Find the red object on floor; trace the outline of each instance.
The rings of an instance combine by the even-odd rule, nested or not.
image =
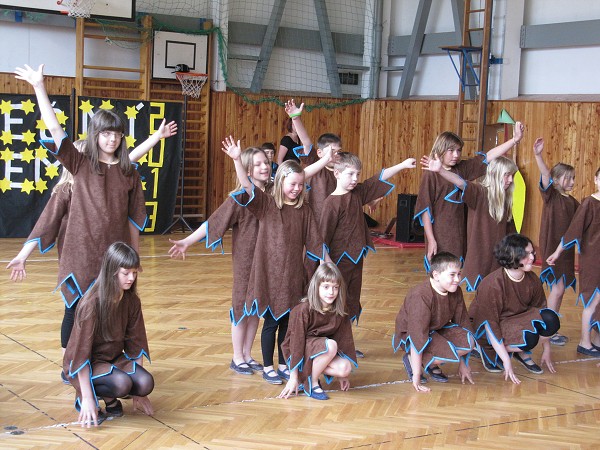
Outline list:
[[[395,247],[400,248],[425,248],[425,243],[408,243],[395,241],[394,239],[390,239],[373,235],[372,237],[374,244],[381,244]]]

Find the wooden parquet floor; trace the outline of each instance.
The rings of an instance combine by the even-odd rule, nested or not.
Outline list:
[[[153,364],[148,366],[157,384],[151,398],[156,412],[154,418],[132,413],[130,400],[124,400],[125,416],[105,422],[98,429],[82,429],[76,422],[72,388],[60,382],[61,355],[59,337],[63,306],[58,294],[52,294],[56,280],[56,253],[34,254],[29,263],[26,283],[10,283],[7,270],[0,279],[0,421],[2,429],[0,448],[111,449],[340,448],[380,449],[463,448],[505,449],[577,449],[600,448],[598,429],[600,422],[600,368],[596,367],[597,360],[576,354],[581,308],[574,305],[575,295],[569,290],[562,306],[562,332],[572,339],[564,348],[552,348],[558,374],[531,375],[517,365],[516,370],[523,383],[517,386],[503,380],[502,375],[486,373],[479,360],[471,360],[476,385],[462,385],[456,375],[456,366],[444,366],[451,382],[441,385],[430,380],[431,394],[417,394],[408,381],[399,354],[393,355],[391,345],[395,316],[409,287],[423,280],[422,250],[404,250],[378,244],[377,253],[366,258],[363,299],[365,309],[355,333],[356,345],[367,354],[351,378],[352,390],[340,393],[337,383],[330,385],[330,401],[320,402],[303,396],[286,400],[275,399],[281,388],[265,383],[260,375],[242,376],[230,371],[231,349],[229,317],[231,278],[230,240],[226,239],[226,254],[208,252],[198,244],[184,261],[172,261],[167,258],[168,240],[162,236],[142,237],[143,270],[139,283]],[[21,239],[1,239],[0,258],[3,267],[20,250]],[[261,360],[259,338],[254,345],[254,358]],[[539,349],[533,356],[539,360]]]

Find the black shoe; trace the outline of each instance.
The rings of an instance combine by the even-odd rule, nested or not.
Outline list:
[[[413,378],[413,373],[410,361],[410,358],[408,353],[407,353],[403,356],[402,360],[410,382],[412,382]],[[420,379],[420,383],[422,384],[426,384],[427,383],[427,379],[425,376],[421,375]]]
[[[536,374],[543,374],[544,370],[534,362],[531,357],[527,355],[524,359],[519,352],[513,352],[513,358],[520,363],[530,372]]]
[[[277,385],[281,385],[282,384],[282,380],[278,374],[272,369],[270,370],[266,372],[264,372],[264,370],[262,375],[264,380],[271,384]]]
[[[114,400],[108,403],[107,404],[105,400],[105,408],[106,414],[107,416],[118,417],[122,417],[123,415],[123,409],[122,404],[119,400],[115,398]]]
[[[425,370],[425,371],[434,381],[438,382],[445,383],[449,381],[447,376],[443,373],[440,367],[436,365],[432,365]]]
[[[71,384],[70,380],[68,378],[64,372],[65,371],[61,371],[61,378],[63,383],[69,385]]]
[[[578,344],[577,348],[577,352],[588,356],[596,357],[600,357],[600,349],[599,349],[594,346],[590,349],[588,349]]]
[[[264,368],[262,364],[258,363],[257,361],[252,358],[250,360],[245,363],[254,371],[263,371]]]
[[[485,370],[491,373],[499,373],[503,372],[503,368],[498,365],[495,365],[488,361],[486,357],[483,352],[482,350],[480,353],[480,358],[484,367]]]
[[[286,368],[282,370],[280,369],[277,370],[277,373],[280,378],[287,381],[290,379],[290,373],[288,368],[286,366]]]
[[[234,370],[236,373],[246,375],[252,375],[254,372],[246,362],[244,362],[238,365],[235,364],[233,360],[232,360],[230,365],[230,369]]]

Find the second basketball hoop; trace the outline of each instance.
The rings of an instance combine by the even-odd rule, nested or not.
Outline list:
[[[186,96],[190,96],[194,98],[199,98],[201,93],[202,88],[208,79],[208,75],[199,73],[191,72],[176,72],[176,77],[180,82],[182,86],[182,94]]]
[[[67,8],[68,16],[76,18],[91,18],[91,12],[97,0],[57,0],[57,4]]]

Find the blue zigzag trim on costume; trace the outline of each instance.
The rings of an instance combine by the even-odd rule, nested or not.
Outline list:
[[[542,177],[540,174],[539,188],[540,188],[542,192],[546,192],[554,183],[553,179],[551,178],[550,178],[548,186],[545,188],[543,187],[542,182]]]
[[[473,334],[468,330],[463,328],[467,333],[468,338],[469,346],[468,348],[458,347],[450,341],[446,341],[453,354],[455,358],[445,358],[438,356],[433,355],[429,362],[423,365],[425,372],[433,362],[435,359],[447,362],[452,362],[456,363],[460,362],[460,357],[458,354],[459,351],[464,351],[468,352],[464,356],[465,362],[468,367],[468,360],[470,356],[470,351],[475,348],[476,344]],[[459,326],[456,324],[452,324],[451,326],[446,326],[442,328],[447,328]]]
[[[434,221],[434,219],[432,216],[430,207],[428,206],[414,215],[412,220],[419,219],[420,226],[424,226],[422,218],[422,216],[425,212],[429,215],[430,221],[433,225]]]
[[[464,191],[455,185],[453,190],[444,197],[444,200],[451,203],[458,204],[462,204],[463,202],[462,197],[463,199]],[[459,200],[455,200],[450,197],[453,197],[453,195],[460,191],[461,193],[459,197]],[[466,187],[466,184],[462,186]]]
[[[209,224],[208,220],[207,220],[200,226],[205,225],[206,231],[205,237],[199,240],[198,242],[205,242],[205,247],[213,252],[214,252],[217,247],[220,246],[221,250],[221,254],[224,254],[224,249],[222,243],[222,237],[220,237],[211,243],[209,243]]]
[[[93,381],[92,374],[92,369],[90,360],[88,359],[78,368],[74,371],[72,371],[72,360],[69,365],[69,370],[68,377],[75,378],[82,369],[87,365],[89,368],[89,380],[96,405],[99,408],[99,404],[92,379]],[[75,400],[75,404],[74,406],[77,411],[80,411],[81,405],[81,399],[78,395]]]
[[[60,289],[63,284],[66,283],[67,288],[71,294],[77,294],[75,298],[69,303],[61,290],[61,296],[67,308],[71,308],[77,301],[85,295],[94,284],[95,280],[89,285],[87,289],[83,292],[76,279],[73,273],[71,273],[62,280],[54,290],[53,293]],[[68,282],[71,281],[71,283]]]
[[[329,253],[329,249],[327,245],[323,244],[321,256],[316,255],[308,250],[307,249],[306,254],[308,258],[314,261],[320,261],[325,260],[325,255]]]
[[[355,264],[358,264],[361,258],[366,258],[367,255],[369,251],[376,253],[375,249],[369,246],[364,246],[361,250],[361,251],[356,260],[353,258],[345,251],[340,256],[335,264],[338,265],[339,263],[343,258],[345,256]]]
[[[479,152],[475,152],[475,155],[479,155],[483,156],[483,160],[482,163],[486,165],[489,165],[489,162],[487,160],[487,153]]]
[[[577,249],[578,252],[581,253],[580,244],[579,239],[574,239],[571,241],[567,243],[564,243],[564,237],[562,237],[560,242],[564,249],[568,249],[576,245]]]
[[[128,217],[129,221],[140,231],[143,231],[145,228],[148,221],[148,216],[146,215],[143,223],[141,226],[136,223],[131,217]]]
[[[148,354],[145,349],[141,349],[137,357],[131,357],[127,355],[128,354],[124,352],[124,356],[129,360],[134,362],[134,364],[136,360],[141,358],[143,355],[151,364],[151,360]]]
[[[548,267],[543,271],[541,272],[539,277],[543,284],[545,284],[549,287],[550,291],[554,285],[558,283],[562,278],[563,282],[563,285],[565,285],[565,289],[571,288],[576,292],[576,278],[574,277],[572,281],[567,286],[566,279],[566,275],[564,274],[557,278],[556,277],[553,267]]]
[[[254,199],[255,195],[254,194],[255,186],[252,182],[252,190],[249,196],[250,197],[247,203],[244,204],[237,200],[236,196],[237,197],[246,193],[245,189],[242,188],[241,190],[234,192],[230,193],[230,195],[236,203],[240,205],[241,206],[245,207]]]
[[[245,317],[256,316],[258,315],[258,303],[256,298],[251,304],[251,307],[249,312],[247,308],[245,303],[244,305],[242,317],[237,321],[235,321],[233,306],[230,310],[230,317],[231,323],[235,326],[237,326]]]
[[[519,347],[523,347],[527,345],[525,339],[526,333],[533,334],[538,334],[538,332],[534,324],[539,323],[541,327],[545,330],[547,329],[547,326],[545,322],[541,319],[534,319],[529,322],[531,322],[532,330],[530,330],[526,329],[522,331],[523,344],[516,344],[512,346]],[[539,309],[540,313],[545,310],[549,310],[555,313],[556,314],[557,313],[553,310],[549,308],[541,308],[543,309]]]
[[[46,143],[55,143],[54,139],[53,138],[47,139],[42,139],[39,141],[41,145],[53,155],[56,156],[60,152],[60,148],[63,140],[69,136],[65,132],[65,134],[61,140],[61,142],[59,145],[55,145],[56,151],[57,152],[54,152],[49,148],[46,145]]]
[[[475,333],[475,339],[481,339],[485,335],[487,340],[489,344],[493,347],[493,345],[490,339],[490,334],[494,341],[499,344],[503,344],[504,339],[497,339],[492,330],[491,324],[490,326],[488,321],[486,320],[479,326]],[[486,359],[491,365],[497,366],[499,358],[497,352],[494,361],[491,360],[488,355],[484,352],[482,347],[480,347],[480,352]],[[487,324],[490,330],[490,332],[488,335],[485,325]]]
[[[418,354],[421,354],[423,351],[431,341],[431,337],[430,336],[421,349],[417,349],[417,348],[411,338],[410,335],[405,339],[400,340],[397,346],[394,346],[395,334],[392,337],[392,347],[395,354],[401,346],[405,346],[404,347],[405,352],[408,352],[412,348],[416,350]]]
[[[291,309],[289,308],[283,313],[278,317],[275,317],[269,305],[262,313],[258,313],[259,317],[261,318],[265,317],[264,316],[267,312],[270,313],[273,318],[277,321],[279,320],[287,314],[289,314],[289,313]],[[253,301],[257,302],[257,298]]]
[[[583,296],[583,294],[579,294],[578,299],[577,297],[576,306],[581,301],[582,305],[583,303],[584,308],[587,308],[591,303],[596,295],[600,295],[600,288],[596,287],[594,291],[587,302],[585,300]]]
[[[295,156],[299,159],[306,156],[310,155],[310,154],[312,150],[313,146],[312,143],[309,147],[309,151],[308,153],[304,153],[304,152],[301,153],[297,150],[301,149],[304,150],[304,146],[302,145],[295,147],[292,150]]]
[[[466,288],[467,292],[475,292],[477,289],[483,278],[481,275],[478,275],[473,284],[470,282],[466,276],[462,279],[460,284],[465,283]]]
[[[385,196],[389,195],[393,190],[395,188],[395,184],[392,183],[382,179],[383,174],[385,170],[386,169],[382,169],[381,173],[380,171],[379,181],[389,185],[390,187],[390,189],[383,195]]]
[[[43,254],[47,252],[52,248],[56,245],[55,244],[54,242],[49,245],[46,249],[42,249],[41,240],[41,238],[33,238],[35,239],[31,239],[25,242],[23,245],[26,245],[31,242],[37,241],[37,246],[41,254]]]

